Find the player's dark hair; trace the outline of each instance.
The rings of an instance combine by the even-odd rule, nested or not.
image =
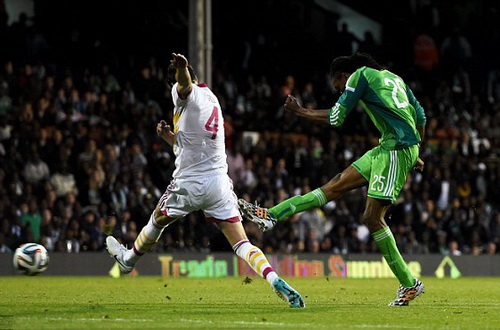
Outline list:
[[[356,53],[350,56],[340,56],[334,59],[331,64],[330,69],[330,75],[333,77],[340,74],[345,73],[352,73],[361,67],[366,66],[377,70],[381,70],[384,68],[374,60],[371,55],[364,53]]]
[[[168,85],[171,87],[177,82],[175,76],[177,68],[172,64],[171,64],[168,66],[166,80]],[[194,82],[197,77],[192,66],[188,64],[187,69],[188,67],[188,71],[191,77],[191,81]]]

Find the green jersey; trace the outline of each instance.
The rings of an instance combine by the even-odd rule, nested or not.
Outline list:
[[[377,70],[366,67],[361,67],[352,74],[346,83],[345,91],[334,106],[329,110],[329,121],[332,126],[338,127],[342,125],[346,117],[358,102],[370,117],[382,135],[379,141],[381,146],[389,150],[400,149],[420,143],[421,137],[416,127],[425,125],[426,121],[424,110],[414,96],[413,93],[400,77],[386,70]]]

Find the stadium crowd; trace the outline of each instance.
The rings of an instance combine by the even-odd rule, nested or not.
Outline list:
[[[103,251],[106,236],[112,233],[130,247],[171,178],[175,163],[171,149],[156,136],[155,127],[160,118],[172,122],[170,93],[165,83],[165,67],[153,55],[145,61],[122,59],[119,65],[103,61],[90,66],[73,66],[49,60],[45,38],[20,22],[10,27],[3,22],[0,33],[21,36],[26,43],[12,46],[18,57],[2,55],[0,79],[0,252],[10,252],[23,242],[39,242],[52,252]],[[425,164],[424,172],[412,174],[387,218],[402,253],[496,254],[500,245],[500,195],[496,190],[500,185],[500,67],[491,65],[486,76],[476,78],[468,65],[473,57],[467,39],[455,31],[432,53],[419,54],[415,38],[416,59],[409,69],[388,60],[382,63],[404,78],[424,107],[428,119],[426,136],[420,152]],[[218,95],[225,113],[225,131],[230,176],[238,196],[269,207],[295,194],[303,194],[325,183],[378,142],[377,131],[360,108],[352,112],[341,129],[309,123],[285,113],[282,108],[286,95],[293,94],[307,107],[331,107],[336,96],[325,75],[316,75],[310,79],[293,76],[271,77],[272,72],[231,71],[221,65],[214,70],[213,91]],[[366,193],[360,189],[324,206],[295,215],[264,234],[252,223],[244,223],[250,239],[266,252],[284,253],[288,252],[369,253],[377,250],[367,228],[360,221]],[[231,250],[219,232],[197,212],[168,227],[155,249],[159,251],[216,251]],[[359,49],[377,54],[376,44],[359,43]],[[485,82],[484,86],[473,85],[474,78]]]

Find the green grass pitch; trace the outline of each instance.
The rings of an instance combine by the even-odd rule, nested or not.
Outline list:
[[[423,278],[427,292],[407,307],[386,307],[387,303],[395,296],[397,284],[395,279],[379,279],[375,280],[334,278],[286,278],[288,282],[302,293],[308,307],[304,309],[292,309],[275,295],[265,280],[253,277],[251,282],[240,278],[214,278],[210,279],[143,277],[124,277],[117,279],[106,277],[64,277],[43,275],[38,277],[0,277],[0,329],[23,329],[154,328],[306,328],[348,329],[352,328],[431,329],[475,329],[500,328],[500,278],[471,278],[447,279]]]

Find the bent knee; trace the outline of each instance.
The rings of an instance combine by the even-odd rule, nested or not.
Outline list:
[[[382,218],[378,218],[366,215],[363,215],[361,218],[362,223],[366,225],[370,231],[371,232],[375,232],[386,226],[385,222]]]
[[[159,209],[161,208],[156,208],[153,213],[154,218],[155,222],[161,226],[166,226],[175,221],[177,219],[172,218],[165,214]]]

